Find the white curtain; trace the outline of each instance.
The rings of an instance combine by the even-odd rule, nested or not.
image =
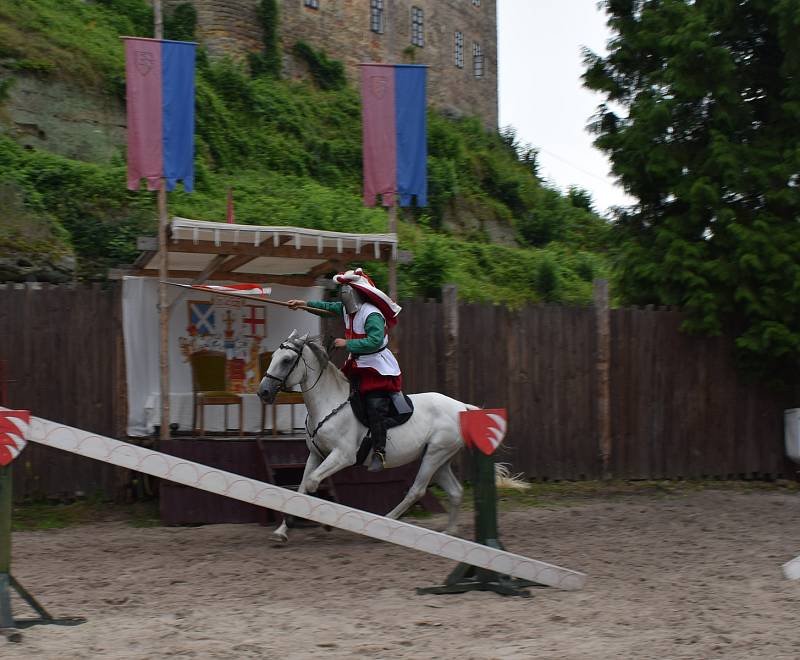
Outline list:
[[[214,302],[213,294],[168,287],[168,300],[170,305],[169,332],[170,419],[182,430],[192,430],[192,393],[191,370],[187,357],[193,346],[218,347],[230,353],[249,350],[244,346],[251,346],[253,351],[273,351],[294,328],[300,333],[320,334],[320,318],[310,314],[272,305],[264,306],[263,324],[249,326],[256,335],[245,337],[247,315],[243,313],[232,322],[224,324],[222,313],[216,315],[215,331],[201,336],[192,331],[191,305],[198,302],[206,305]],[[128,436],[149,436],[160,421],[160,406],[158,288],[155,278],[125,277],[123,283],[123,325],[128,395]],[[253,391],[243,391],[245,432],[260,431],[262,405]],[[274,299],[320,299],[322,292],[321,288],[271,285]],[[207,431],[224,431],[224,411],[222,405],[205,408],[205,426]],[[289,406],[279,406],[277,424],[282,430],[291,425]],[[228,425],[238,429],[238,408],[228,407]],[[294,406],[294,425],[302,424],[305,414],[303,406]],[[225,330],[241,333],[232,337],[225,343]],[[271,411],[268,407],[266,417],[267,428],[271,427]],[[249,383],[253,383],[253,373],[248,373]]]

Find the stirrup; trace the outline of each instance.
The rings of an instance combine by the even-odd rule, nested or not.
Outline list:
[[[377,472],[382,471],[385,467],[385,453],[380,451],[374,451],[373,455],[368,471],[373,472]]]

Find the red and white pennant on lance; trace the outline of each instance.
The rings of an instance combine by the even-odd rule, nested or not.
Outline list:
[[[0,467],[4,467],[10,464],[19,454],[26,445],[30,415],[29,411],[0,409]]]
[[[544,585],[571,590],[582,589],[586,579],[584,574],[547,563],[348,507],[253,479],[35,417],[30,418],[28,440],[228,497],[406,547]]]

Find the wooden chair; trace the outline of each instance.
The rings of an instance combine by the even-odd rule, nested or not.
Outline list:
[[[192,372],[193,394],[193,429],[196,434],[203,435],[205,431],[204,418],[204,407],[209,406],[220,405],[224,406],[224,431],[228,432],[228,405],[239,405],[239,432],[243,434],[243,401],[241,395],[227,391],[225,372],[227,367],[224,352],[200,351],[191,355],[190,360]]]
[[[271,405],[272,416],[272,423],[271,436],[278,436],[277,425],[277,407],[280,405],[290,405],[291,425],[289,431],[293,431],[295,427],[294,420],[294,405],[305,403],[302,392],[278,392],[274,401]],[[259,357],[259,362],[261,371],[260,375],[263,377],[267,370],[271,361],[273,352],[264,352]],[[260,428],[262,433],[265,431],[266,413],[266,408],[268,404],[262,403],[261,420]]]

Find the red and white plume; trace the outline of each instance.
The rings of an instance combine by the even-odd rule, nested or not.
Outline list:
[[[390,328],[397,323],[397,318],[402,308],[393,301],[390,297],[377,287],[371,279],[361,268],[336,274],[333,279],[336,283],[342,285],[347,284],[363,294],[365,298],[379,309],[385,318]]]
[[[30,412],[21,410],[9,410],[5,411],[0,411],[0,468],[9,465],[20,453],[27,443],[26,437],[30,421]]]

